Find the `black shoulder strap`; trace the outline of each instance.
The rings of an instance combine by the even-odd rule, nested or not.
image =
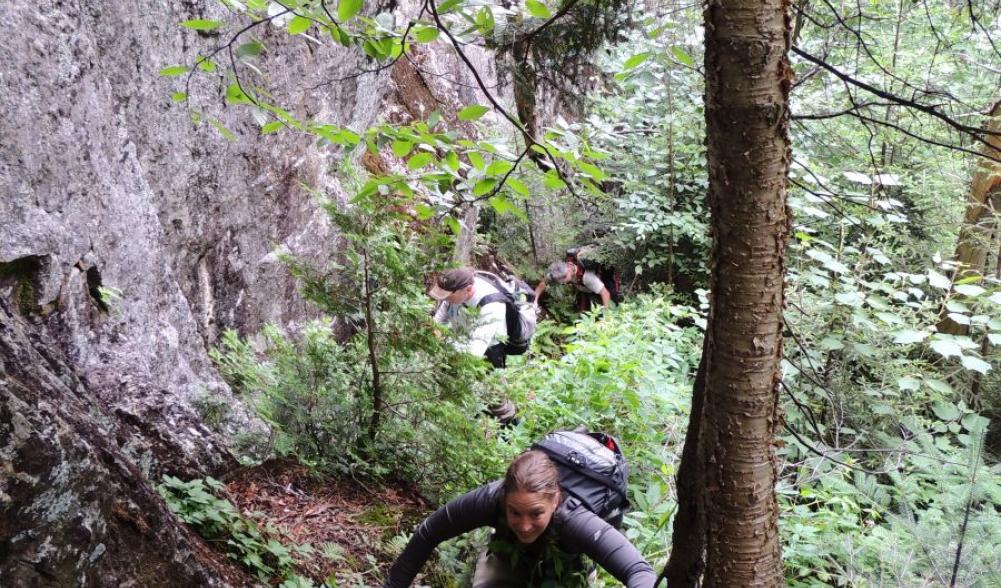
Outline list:
[[[510,296],[502,292],[496,292],[485,296],[480,300],[477,306],[481,308],[487,304],[497,302],[510,303]]]

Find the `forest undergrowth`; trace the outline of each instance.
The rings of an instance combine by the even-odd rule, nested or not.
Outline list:
[[[699,309],[673,303],[668,292],[656,289],[610,311],[585,315],[572,325],[546,321],[540,326],[532,353],[470,386],[471,397],[449,409],[462,414],[428,424],[422,449],[439,460],[417,480],[400,456],[414,451],[413,446],[377,455],[367,453],[370,462],[348,469],[343,461],[295,448],[309,447],[290,438],[307,434],[293,421],[271,421],[274,432],[268,455],[280,454],[284,460],[246,469],[225,486],[217,485],[215,495],[229,498],[235,512],[259,528],[260,538],[216,535],[217,544],[259,546],[230,552],[263,579],[286,586],[376,586],[415,524],[437,504],[502,474],[503,464],[548,431],[582,425],[614,434],[623,444],[631,467],[630,496],[633,507],[623,531],[657,568],[667,562],[675,503],[674,480],[684,440],[693,377],[701,351],[703,317]],[[782,507],[781,527],[788,583],[795,586],[933,585],[944,576],[957,547],[958,527],[973,491],[997,497],[997,468],[974,461],[972,432],[981,424],[973,413],[956,413],[942,431],[920,430],[911,420],[912,438],[892,454],[896,466],[879,473],[868,468],[875,462],[842,454],[823,457],[811,453],[794,434],[781,437],[784,458],[779,494]],[[327,331],[309,330],[303,339],[270,346],[255,362],[248,361],[249,343],[229,337],[227,353],[221,354],[246,390],[264,408],[275,402],[279,387],[287,403],[287,361],[297,364],[296,374],[308,377],[310,338]],[[995,501],[974,505],[968,518],[964,566],[972,587],[982,585],[997,572]],[[445,543],[425,570],[424,586],[461,586],[485,540],[483,533]],[[351,389],[299,389],[298,403],[315,410],[344,403]],[[482,408],[502,398],[516,402],[521,423],[502,432]],[[448,427],[459,420],[473,424],[475,443],[454,454],[437,446],[455,444]],[[482,465],[474,472],[455,463],[472,456]],[[599,577],[598,585],[616,585],[611,577]]]

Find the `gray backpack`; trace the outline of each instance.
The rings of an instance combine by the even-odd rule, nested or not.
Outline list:
[[[506,307],[507,342],[505,344],[505,350],[508,355],[521,355],[527,351],[532,337],[536,329],[537,321],[537,314],[534,302],[534,292],[528,284],[516,278],[506,282],[493,273],[477,271],[475,275],[492,285],[498,292],[483,297],[478,304],[479,307],[496,302],[503,302]]]
[[[558,431],[549,434],[532,445],[532,449],[541,450],[549,456],[559,472],[561,488],[611,525],[617,528],[621,525],[623,518],[629,507],[627,496],[628,466],[616,440],[608,434],[573,431]]]

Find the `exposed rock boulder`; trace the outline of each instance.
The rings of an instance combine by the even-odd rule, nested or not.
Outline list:
[[[184,106],[172,104],[169,96],[184,82],[158,74],[166,65],[187,64],[225,40],[224,33],[197,33],[177,26],[191,18],[229,18],[221,3],[211,2],[9,0],[0,5],[6,50],[0,86],[0,354],[0,585],[212,585],[219,573],[200,561],[184,530],[175,523],[151,487],[166,472],[185,478],[223,472],[235,464],[226,444],[258,424],[217,375],[206,352],[225,327],[252,334],[267,322],[292,327],[315,312],[296,294],[294,281],[278,258],[281,251],[320,261],[334,248],[335,236],[322,210],[304,184],[343,200],[345,192],[330,170],[341,154],[293,132],[261,136],[246,109],[228,107],[220,100],[218,82],[195,82],[190,107],[235,132],[230,141],[209,124],[194,126]],[[421,53],[414,61],[424,67],[357,75],[366,65],[361,55],[332,43],[320,45],[262,28],[266,48],[260,64],[280,102],[302,117],[313,117],[362,131],[381,117],[403,122],[437,107],[452,121],[457,103],[486,102],[468,88],[474,83],[449,51]],[[233,409],[218,432],[207,429],[196,407],[208,395]],[[469,48],[489,79],[494,70],[487,54]],[[402,17],[415,7],[403,2],[395,9]]]
[[[44,339],[0,301],[0,516],[0,585],[14,587],[45,586],[209,586],[243,584],[242,575],[231,571],[208,556],[205,546],[175,519],[139,469],[118,449],[116,419],[103,411],[97,398],[88,391],[53,343]]]

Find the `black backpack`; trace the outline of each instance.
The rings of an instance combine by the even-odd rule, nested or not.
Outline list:
[[[627,496],[628,466],[616,440],[608,434],[571,431],[558,431],[549,434],[532,445],[532,449],[539,450],[547,454],[559,471],[560,485],[563,490],[614,527],[619,528],[629,507]]]
[[[479,301],[478,307],[495,302],[504,302],[506,309],[507,340],[505,344],[505,352],[509,355],[522,355],[529,349],[531,339],[536,329],[537,317],[534,301],[534,292],[528,284],[518,279],[513,279],[509,284],[496,275],[488,272],[478,271],[474,275],[487,282],[496,289],[497,293],[488,294]]]

